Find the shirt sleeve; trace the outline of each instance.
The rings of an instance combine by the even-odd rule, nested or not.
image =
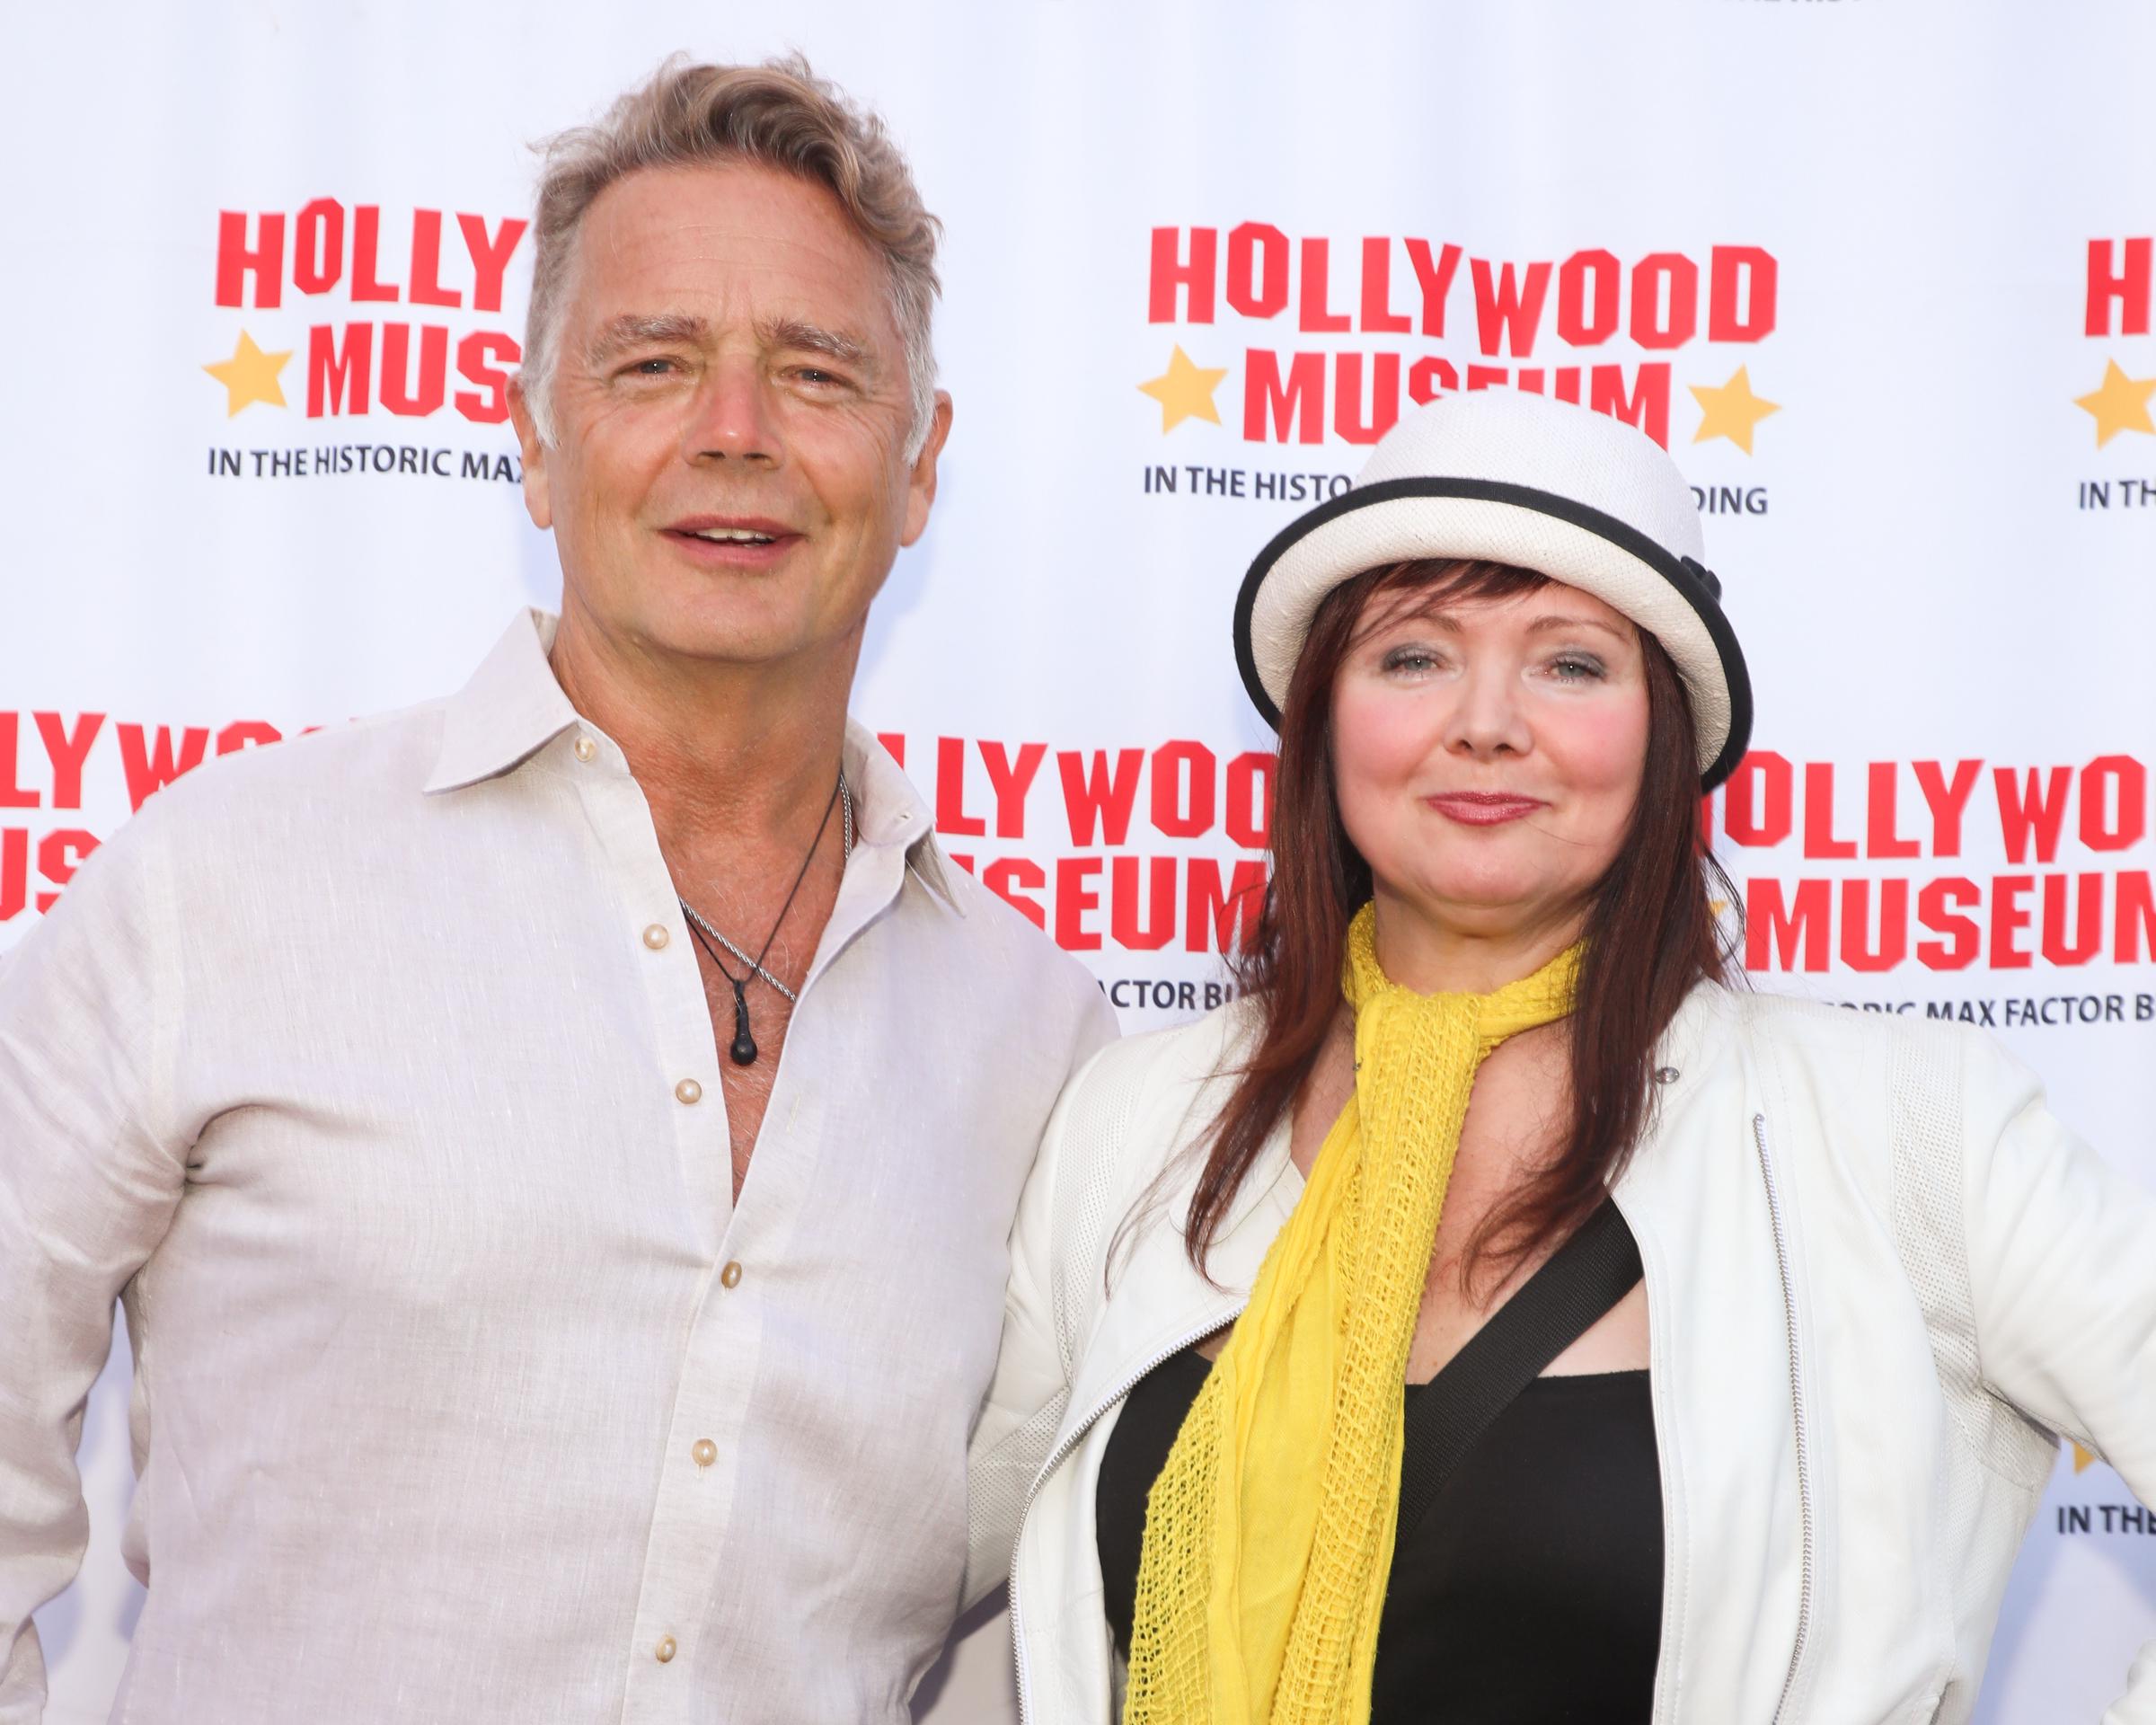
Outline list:
[[[1969,1048],[1965,1199],[1978,1354],[1985,1384],[2038,1422],[2082,1442],[2113,1466],[2143,1505],[2156,1506],[2156,1205],[2146,1190],[2109,1166],[2051,1114],[2033,1075],[1988,1041]],[[2156,1725],[2156,1641],[2134,1660],[2126,1694],[2103,1716],[2105,1725]]]
[[[150,837],[138,820],[86,861],[55,908],[0,963],[0,1725],[34,1725],[44,1707],[47,1678],[31,1613],[66,1588],[80,1565],[89,1527],[75,1456],[86,1400],[110,1349],[114,1301],[163,1234],[183,1187],[186,1153],[163,1129],[177,1000],[167,874],[156,867]]]

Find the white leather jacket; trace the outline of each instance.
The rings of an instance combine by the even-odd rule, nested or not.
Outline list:
[[[2156,1501],[2156,1205],[2059,1126],[2031,1075],[1981,1033],[1700,986],[1663,1039],[1657,1115],[1614,1192],[1645,1265],[1666,1551],[1655,1725],[1966,1721],[1971,1714],[2007,1577],[2064,1433],[2108,1459],[2144,1503]],[[1180,1232],[1203,1137],[1224,1093],[1218,1070],[1249,1034],[1248,1009],[1232,1005],[1190,1026],[1111,1044],[1065,1090],[1019,1216],[1003,1358],[976,1437],[970,1597],[994,1585],[1009,1550],[1021,1710],[1029,1725],[1110,1725],[1123,1680],[1100,1604],[1093,1488],[1123,1395],[1154,1365],[1233,1317],[1302,1186],[1279,1128],[1235,1197],[1203,1278],[1188,1264]],[[2156,1642],[2143,1650],[2104,1725],[2156,1725]]]

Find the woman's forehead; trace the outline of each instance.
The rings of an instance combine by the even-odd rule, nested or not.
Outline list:
[[[1540,578],[1533,585],[1490,591],[1480,583],[1444,583],[1378,591],[1365,603],[1361,632],[1366,633],[1413,623],[1440,623],[1463,629],[1480,624],[1523,628],[1567,620],[1594,624],[1630,640],[1637,637],[1637,628],[1628,617],[1592,593],[1550,578]]]

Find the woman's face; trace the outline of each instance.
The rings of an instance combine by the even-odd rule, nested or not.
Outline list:
[[[1646,671],[1639,631],[1623,615],[1583,591],[1553,582],[1512,597],[1418,600],[1413,596],[1379,596],[1371,602],[1337,677],[1332,703],[1332,762],[1341,820],[1374,873],[1382,929],[1403,911],[1438,935],[1562,945],[1573,938],[1591,889],[1615,857],[1628,828],[1642,779],[1648,727]]]

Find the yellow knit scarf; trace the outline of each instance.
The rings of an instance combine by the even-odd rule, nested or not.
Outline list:
[[[1483,1058],[1511,1034],[1560,1019],[1570,1010],[1579,948],[1489,995],[1419,995],[1386,979],[1374,955],[1373,908],[1365,905],[1351,924],[1342,986],[1355,1012],[1356,1089],[1321,1149],[1304,1192],[1263,1261],[1250,1302],[1200,1392],[1150,1493],[1136,1594],[1125,1725],[1359,1725],[1367,1721],[1377,1632],[1393,1549],[1401,1476],[1405,1366],[1475,1074]]]

